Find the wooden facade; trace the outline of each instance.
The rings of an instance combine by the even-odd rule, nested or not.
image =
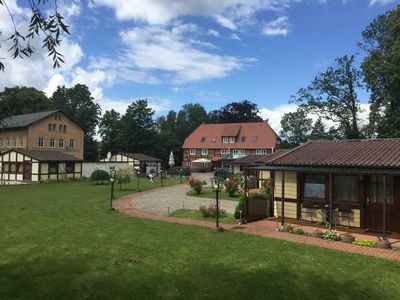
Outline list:
[[[122,153],[122,152],[111,156],[110,160],[106,158],[101,160],[103,162],[126,163],[129,166],[131,166],[136,169],[140,170],[140,173],[145,174],[150,174],[150,173],[158,175],[162,167],[162,160],[155,158],[139,153]]]

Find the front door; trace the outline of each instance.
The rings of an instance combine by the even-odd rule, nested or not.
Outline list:
[[[384,199],[383,192],[383,176],[379,175],[375,175],[366,177],[366,199],[365,222],[366,229],[382,230],[383,226],[383,203]],[[386,229],[391,231],[400,232],[400,177],[387,176],[386,215]]]
[[[26,161],[24,162],[23,173],[23,178],[24,182],[25,180],[30,181],[31,179],[32,171],[31,162]]]

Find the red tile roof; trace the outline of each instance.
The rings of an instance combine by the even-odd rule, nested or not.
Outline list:
[[[193,131],[186,139],[182,147],[185,149],[197,148],[218,149],[257,149],[276,148],[277,139],[277,135],[269,125],[267,122],[252,122],[250,123],[241,123],[219,124],[202,124]],[[225,136],[236,136],[236,143],[223,143],[221,138]]]
[[[400,168],[400,139],[378,139],[374,140],[352,140],[330,141],[310,141],[297,147],[273,160],[265,163],[266,165],[277,166],[298,166],[321,167],[351,167]]]

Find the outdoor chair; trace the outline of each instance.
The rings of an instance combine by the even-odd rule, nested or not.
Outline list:
[[[341,218],[347,220],[348,224],[348,228],[350,228],[350,223],[353,218],[353,211],[351,205],[350,205],[343,204],[338,206],[338,224],[339,222],[339,213],[341,216]]]
[[[324,203],[317,203],[315,204],[314,205],[314,209],[319,210],[320,210],[320,213],[321,217],[319,221],[319,223],[323,224],[325,223],[326,225],[327,221],[327,215],[328,215],[326,207]]]
[[[303,201],[303,205],[302,206],[304,210],[305,208],[305,211],[304,211],[306,215],[310,216],[311,220],[311,222],[313,222],[314,214],[315,214],[314,205],[312,202],[308,201]]]

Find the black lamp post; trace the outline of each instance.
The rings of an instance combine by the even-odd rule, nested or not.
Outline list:
[[[222,231],[223,229],[223,228],[219,226],[219,216],[220,212],[219,205],[219,196],[221,185],[221,178],[217,176],[211,178],[211,184],[212,188],[215,193],[216,207],[217,212],[216,215],[216,226],[215,230],[218,231]]]
[[[180,171],[180,183],[182,183],[182,174],[183,170],[181,167],[179,171]]]
[[[115,176],[116,172],[114,168],[113,167],[110,171],[110,179],[111,187],[110,204],[110,209],[113,210],[114,210],[113,206],[114,190]]]
[[[140,169],[139,167],[135,167],[137,180],[137,191],[140,192],[140,182],[139,184],[140,180],[139,182]]]
[[[161,168],[159,172],[160,174],[161,187],[163,187],[163,169]]]

